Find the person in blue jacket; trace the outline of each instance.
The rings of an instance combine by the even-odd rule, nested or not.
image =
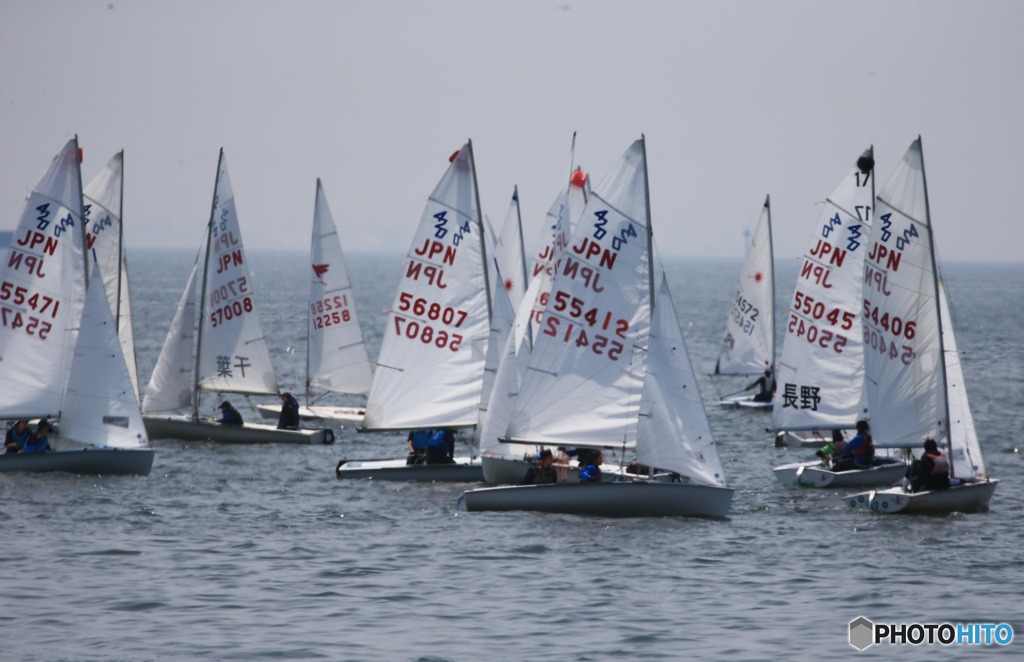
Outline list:
[[[837,472],[853,470],[870,469],[874,463],[874,446],[867,421],[861,420],[856,423],[857,433],[851,441],[846,445],[842,457],[837,461],[833,470]]]
[[[594,483],[601,482],[602,478],[602,473],[600,468],[604,460],[602,451],[598,450],[591,453],[579,473],[579,481],[582,483]]]
[[[53,428],[46,419],[42,419],[37,426],[36,432],[34,436],[30,441],[26,443],[21,452],[28,453],[45,452],[49,450],[53,450],[48,441],[48,435],[53,432]]]
[[[424,463],[426,458],[427,442],[430,436],[431,430],[416,430],[409,432],[407,439],[407,446],[409,450],[409,454],[407,458],[407,465],[415,465]]]
[[[294,430],[298,430],[300,426],[299,404],[289,391],[281,394],[282,407],[277,428],[279,429]]]
[[[227,400],[221,403],[220,407],[222,414],[218,422],[223,425],[238,426],[243,426],[244,422],[241,415]]]
[[[17,421],[14,427],[7,431],[5,442],[6,453],[18,453],[22,451],[25,445],[33,440],[33,434],[28,425],[28,420],[22,419]]]
[[[426,460],[427,464],[449,464],[454,463],[454,450],[455,444],[454,431],[450,429],[435,429],[429,431],[430,435],[427,441],[426,456]]]

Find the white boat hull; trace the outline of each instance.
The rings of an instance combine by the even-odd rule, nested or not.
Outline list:
[[[335,421],[343,423],[361,423],[365,414],[365,407],[301,406],[299,406],[299,416],[301,421]],[[281,409],[279,405],[259,404],[257,409],[262,418],[269,420],[278,420]]]
[[[832,440],[831,431],[822,432],[817,430],[797,431],[792,431],[787,430],[778,432],[775,443],[775,447],[806,448],[818,449],[825,446]]]
[[[466,491],[459,499],[458,508],[470,511],[528,511],[613,517],[668,517],[681,516],[724,517],[729,511],[733,494],[733,489],[692,484],[639,481],[603,483],[568,483],[486,488]]]
[[[820,488],[855,487],[890,486],[900,481],[905,474],[907,467],[905,463],[898,463],[878,465],[870,469],[836,472],[825,469],[820,461],[781,465],[772,470],[779,482],[785,485]]]
[[[149,475],[153,464],[155,453],[154,449],[117,449],[88,447],[84,448],[51,451],[43,453],[21,453],[0,455],[0,472],[64,472],[85,475]]]
[[[755,402],[753,399],[754,396],[741,396],[737,397],[724,399],[719,402],[719,406],[726,409],[741,408],[760,410],[770,410],[774,406],[772,401],[764,402]]]
[[[944,490],[928,491],[909,494],[898,488],[879,490],[847,497],[845,501],[850,508],[859,509],[869,509],[875,512],[886,514],[941,514],[953,512],[973,512],[987,509],[988,502],[997,487],[998,479],[991,479],[986,481],[955,486]]]
[[[484,482],[483,469],[479,458],[456,457],[451,464],[431,464],[407,465],[405,459],[371,460],[341,460],[337,466],[335,475],[339,479],[358,479],[363,478],[390,481],[435,481],[458,482]]]
[[[316,430],[280,430],[272,426],[247,423],[243,426],[227,426],[211,421],[194,421],[188,416],[158,416],[144,415],[143,419],[149,439],[176,439],[186,441],[209,441],[238,444],[287,443],[296,444],[330,444],[334,442],[334,434],[330,429]]]

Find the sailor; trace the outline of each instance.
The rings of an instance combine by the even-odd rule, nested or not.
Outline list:
[[[407,439],[407,445],[409,450],[409,454],[407,458],[407,465],[414,465],[423,463],[426,456],[427,442],[430,436],[431,430],[416,430],[409,432]]]
[[[5,443],[6,453],[17,453],[22,451],[25,445],[33,440],[33,433],[28,427],[28,420],[21,419],[17,421],[15,426],[7,431]]]
[[[771,369],[766,369],[761,377],[745,388],[745,391],[756,387],[760,387],[759,392],[753,396],[753,402],[772,402],[776,388],[775,380],[773,378]]]
[[[44,452],[49,450],[53,450],[48,441],[48,435],[53,432],[53,428],[45,418],[38,423],[36,432],[33,438],[24,445],[22,452],[27,453]]]
[[[217,422],[223,425],[238,426],[243,426],[244,422],[241,415],[228,401],[225,401],[220,404],[221,413],[222,411],[221,417]]]
[[[950,488],[949,464],[945,455],[939,451],[935,440],[928,438],[924,443],[924,453],[919,462],[919,475],[921,479],[920,488],[913,491],[930,491]]]
[[[289,430],[298,430],[300,425],[299,408],[299,404],[289,391],[281,394],[282,407],[277,428]]]
[[[557,482],[557,473],[553,467],[554,458],[552,451],[548,449],[543,449],[539,455],[538,461],[530,466],[521,484],[523,485],[544,484],[551,484]]]
[[[429,436],[427,440],[426,453],[426,460],[427,464],[450,464],[454,462],[454,448],[455,444],[453,431],[449,429],[435,429],[429,431]]]
[[[837,462],[840,457],[842,456],[847,445],[846,441],[841,430],[837,429],[832,431],[832,441],[816,452],[816,455],[824,460],[835,458]]]
[[[861,420],[856,423],[857,435],[846,445],[843,455],[835,464],[833,471],[839,472],[857,469],[870,469],[874,463],[874,446],[867,421]]]
[[[582,483],[595,482],[601,482],[602,478],[602,473],[600,467],[604,460],[602,451],[596,450],[587,457],[586,463],[582,468],[579,474],[579,481]]]

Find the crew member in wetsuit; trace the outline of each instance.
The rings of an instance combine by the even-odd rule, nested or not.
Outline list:
[[[429,430],[430,434],[427,440],[426,453],[426,460],[427,464],[449,464],[454,463],[454,449],[455,445],[454,432],[449,429],[437,429]]]
[[[580,483],[601,482],[602,478],[602,473],[600,467],[604,460],[602,451],[598,450],[592,452],[587,458],[585,466],[583,466],[579,474]]]
[[[816,455],[823,459],[835,459],[836,463],[843,454],[847,445],[841,430],[837,429],[832,431],[832,441],[822,448],[816,451]]]
[[[222,413],[220,418],[217,422],[223,425],[236,426],[243,426],[244,422],[241,415],[227,400],[221,403],[220,408]]]
[[[552,466],[554,461],[553,452],[548,449],[543,449],[539,455],[538,462],[531,464],[521,484],[523,485],[544,484],[551,484],[557,482],[557,473]]]
[[[759,392],[753,396],[753,402],[772,402],[776,388],[775,381],[773,377],[771,368],[764,371],[764,375],[743,390],[749,390],[756,387],[760,387]]]
[[[38,423],[36,432],[32,439],[24,445],[22,452],[27,453],[45,452],[53,449],[48,442],[48,435],[54,431],[47,419],[43,419]]]
[[[424,463],[426,456],[427,442],[432,431],[430,430],[418,430],[414,431],[410,431],[407,440],[407,445],[409,450],[409,454],[407,458],[407,465],[414,465]]]
[[[279,429],[294,430],[298,430],[300,425],[299,408],[299,404],[289,391],[281,394],[282,406],[277,427]]]
[[[28,420],[22,419],[17,421],[16,425],[7,431],[5,442],[6,453],[16,453],[21,452],[26,444],[33,441],[33,434],[28,425]]]
[[[869,469],[873,466],[874,458],[874,446],[867,421],[861,420],[856,423],[857,433],[854,437],[846,446],[842,457],[835,463],[833,471],[840,472],[844,471]]]
[[[927,439],[924,443],[924,454],[918,462],[918,469],[919,485],[913,487],[913,492],[948,489],[950,487],[949,464],[945,455],[939,452],[935,439]]]

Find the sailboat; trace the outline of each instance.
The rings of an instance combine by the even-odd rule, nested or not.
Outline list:
[[[477,187],[473,149],[471,140],[450,157],[450,165],[430,196],[402,269],[402,277],[391,308],[361,430],[401,432],[428,429],[469,427],[477,425],[492,314],[485,241]],[[406,465],[404,434],[401,458],[378,460],[341,460],[336,468],[336,477],[405,480],[481,481],[483,476],[479,458],[455,457],[453,463]]]
[[[365,344],[338,235],[319,177],[317,181],[311,252],[311,279],[309,305],[307,312],[307,359],[305,383],[305,405],[299,408],[300,419],[312,421],[351,422],[363,421],[366,407],[314,405],[313,388],[350,395],[366,396],[373,381]],[[278,419],[281,406],[262,404],[257,408],[264,419]]]
[[[332,430],[281,430],[265,425],[226,426],[200,417],[200,400],[202,391],[249,394],[278,394],[278,385],[259,320],[223,148],[219,155],[217,175],[207,233],[199,300],[195,358],[192,362],[191,312],[195,308],[193,288],[199,269],[198,260],[180,303],[143,401],[144,421],[152,439],[208,440],[231,443],[333,443],[334,437]],[[192,408],[191,415],[153,415],[157,412],[179,410],[190,403]],[[190,370],[191,380],[187,389],[181,388]]]
[[[627,517],[654,516],[723,516],[729,511],[733,490],[724,486],[724,476],[671,297],[663,278],[656,301],[645,145],[643,137],[628,149],[600,186],[594,189],[568,249],[556,269],[553,289],[566,297],[550,296],[544,312],[543,329],[534,348],[503,442],[507,443],[635,450],[638,463],[676,474],[673,482],[636,477],[609,482],[494,487],[467,491],[460,497],[458,507],[470,511],[517,510]]]
[[[772,242],[770,201],[767,196],[741,272],[737,291],[728,316],[725,334],[715,368],[714,375],[758,375],[773,370],[775,359],[775,321],[774,270]],[[720,406],[728,408],[742,407],[767,410],[773,406],[771,401],[763,402],[754,401],[754,396],[732,394],[721,399]]]
[[[4,284],[0,289],[0,359],[4,368],[0,373],[0,417],[12,419],[51,417],[60,412],[60,436],[52,442],[59,450],[42,453],[0,454],[0,471],[67,472],[82,474],[149,474],[155,456],[146,436],[100,271],[96,268],[86,297],[88,258],[83,248],[86,244],[78,137],[69,141],[32,192],[0,275]]]
[[[935,439],[940,448],[945,447],[952,486],[948,489],[908,493],[898,487],[856,495],[845,500],[851,508],[865,507],[880,513],[917,513],[968,512],[985,508],[998,483],[985,469],[966,392],[945,289],[937,268],[921,141],[918,136],[878,196],[865,267],[863,305],[867,394],[876,446],[920,450],[926,437]]]

